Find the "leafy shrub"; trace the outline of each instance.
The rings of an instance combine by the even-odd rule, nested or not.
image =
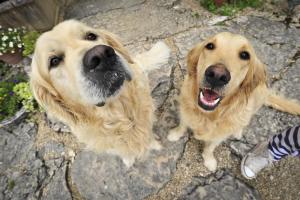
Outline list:
[[[30,86],[28,82],[21,82],[13,87],[13,92],[16,94],[19,101],[20,102],[21,102],[24,107],[26,111],[34,111],[35,106],[35,102],[31,91],[30,88]]]
[[[36,41],[40,35],[41,34],[35,31],[31,31],[29,32],[28,32],[24,35],[22,39],[23,41],[24,47],[23,52],[23,56],[27,56],[33,53],[34,51]]]
[[[256,8],[262,5],[264,1],[260,0],[224,0],[225,3],[221,6],[219,7],[216,5],[214,0],[200,0],[201,5],[211,12],[217,14],[219,14],[227,16],[231,16],[235,14],[241,10],[247,7],[251,7]]]
[[[0,112],[0,120],[3,120],[4,118],[12,116],[20,107],[20,105],[18,102],[18,100],[13,92],[14,83],[12,82],[1,82],[0,85],[0,105],[1,103]]]
[[[0,82],[0,121],[6,118],[14,115],[22,106],[24,107],[26,111],[30,112],[34,111],[34,110],[37,105],[35,101],[31,92],[29,84],[24,78],[20,78],[22,76],[21,75],[18,80],[8,80]]]

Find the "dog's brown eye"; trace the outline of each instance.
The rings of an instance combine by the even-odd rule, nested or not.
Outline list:
[[[239,55],[242,60],[249,60],[250,58],[250,54],[246,51],[242,51],[242,53],[241,51]]]
[[[211,50],[215,49],[215,45],[212,43],[208,43],[205,47],[206,49]]]
[[[96,34],[92,33],[87,33],[85,37],[86,40],[93,41],[97,40],[97,36],[98,37]]]
[[[52,56],[54,57],[50,58],[50,69],[55,67],[59,65],[62,60],[62,57],[56,56]]]

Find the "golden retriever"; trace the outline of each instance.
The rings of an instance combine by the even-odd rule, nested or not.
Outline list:
[[[283,111],[295,114],[300,114],[300,107],[295,100],[287,100],[283,97],[277,96],[267,88],[266,81],[266,68],[257,57],[252,46],[246,38],[240,35],[224,32],[216,35],[202,42],[196,46],[187,55],[188,71],[181,89],[180,102],[180,114],[181,120],[180,125],[176,128],[171,130],[168,139],[172,141],[178,140],[184,134],[186,127],[190,127],[193,131],[194,135],[196,139],[205,141],[205,147],[203,152],[204,164],[209,170],[216,171],[217,163],[213,153],[215,147],[228,137],[233,135],[240,139],[244,127],[247,126],[253,114],[264,104],[268,105]]]
[[[137,60],[133,58],[115,35],[106,31],[94,29],[74,20],[70,20],[61,23],[48,32],[41,35],[37,42],[32,62],[31,85],[35,98],[48,114],[67,124],[80,142],[86,144],[87,148],[99,152],[106,152],[119,155],[127,166],[131,166],[136,158],[140,158],[151,149],[159,149],[160,145],[154,138],[152,128],[154,107],[150,92],[146,75],[143,70],[153,69],[168,61],[170,50],[163,42],[157,43],[149,52],[139,55]]]

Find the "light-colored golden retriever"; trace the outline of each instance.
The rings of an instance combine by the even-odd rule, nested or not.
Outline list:
[[[74,20],[60,23],[50,31],[45,33],[38,39],[32,63],[31,84],[34,95],[37,100],[45,109],[48,114],[67,124],[80,142],[86,144],[87,148],[99,152],[107,152],[119,155],[127,166],[131,166],[136,158],[140,158],[151,149],[159,149],[160,145],[154,138],[152,133],[153,113],[154,109],[147,78],[143,71],[155,68],[168,61],[170,50],[164,43],[159,42],[149,51],[137,56],[137,59],[132,58],[116,36],[106,31],[94,29]]]
[[[180,114],[181,120],[180,125],[176,128],[171,130],[168,139],[172,141],[178,140],[184,133],[188,126],[192,129],[196,139],[205,140],[205,147],[203,152],[204,164],[209,170],[214,171],[218,165],[213,154],[215,147],[227,138],[232,135],[240,138],[244,127],[248,125],[253,114],[264,104],[268,105],[283,111],[295,114],[300,114],[300,107],[295,100],[288,100],[283,97],[278,96],[268,89],[266,83],[266,68],[257,57],[252,46],[247,39],[240,35],[224,32],[216,35],[204,41],[197,45],[189,52],[187,57],[188,67],[188,73],[185,78],[181,91],[180,100]]]

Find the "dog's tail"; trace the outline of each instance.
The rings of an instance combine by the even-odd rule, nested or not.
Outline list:
[[[276,92],[271,91],[265,103],[265,105],[272,107],[281,111],[290,113],[296,115],[300,115],[300,104],[297,100],[293,99],[288,99],[283,96],[281,96],[274,93]]]
[[[159,41],[148,51],[140,54],[135,57],[135,62],[137,62],[145,72],[150,71],[154,69],[158,68],[167,63],[170,55],[171,50],[170,49],[164,42],[160,41]]]

